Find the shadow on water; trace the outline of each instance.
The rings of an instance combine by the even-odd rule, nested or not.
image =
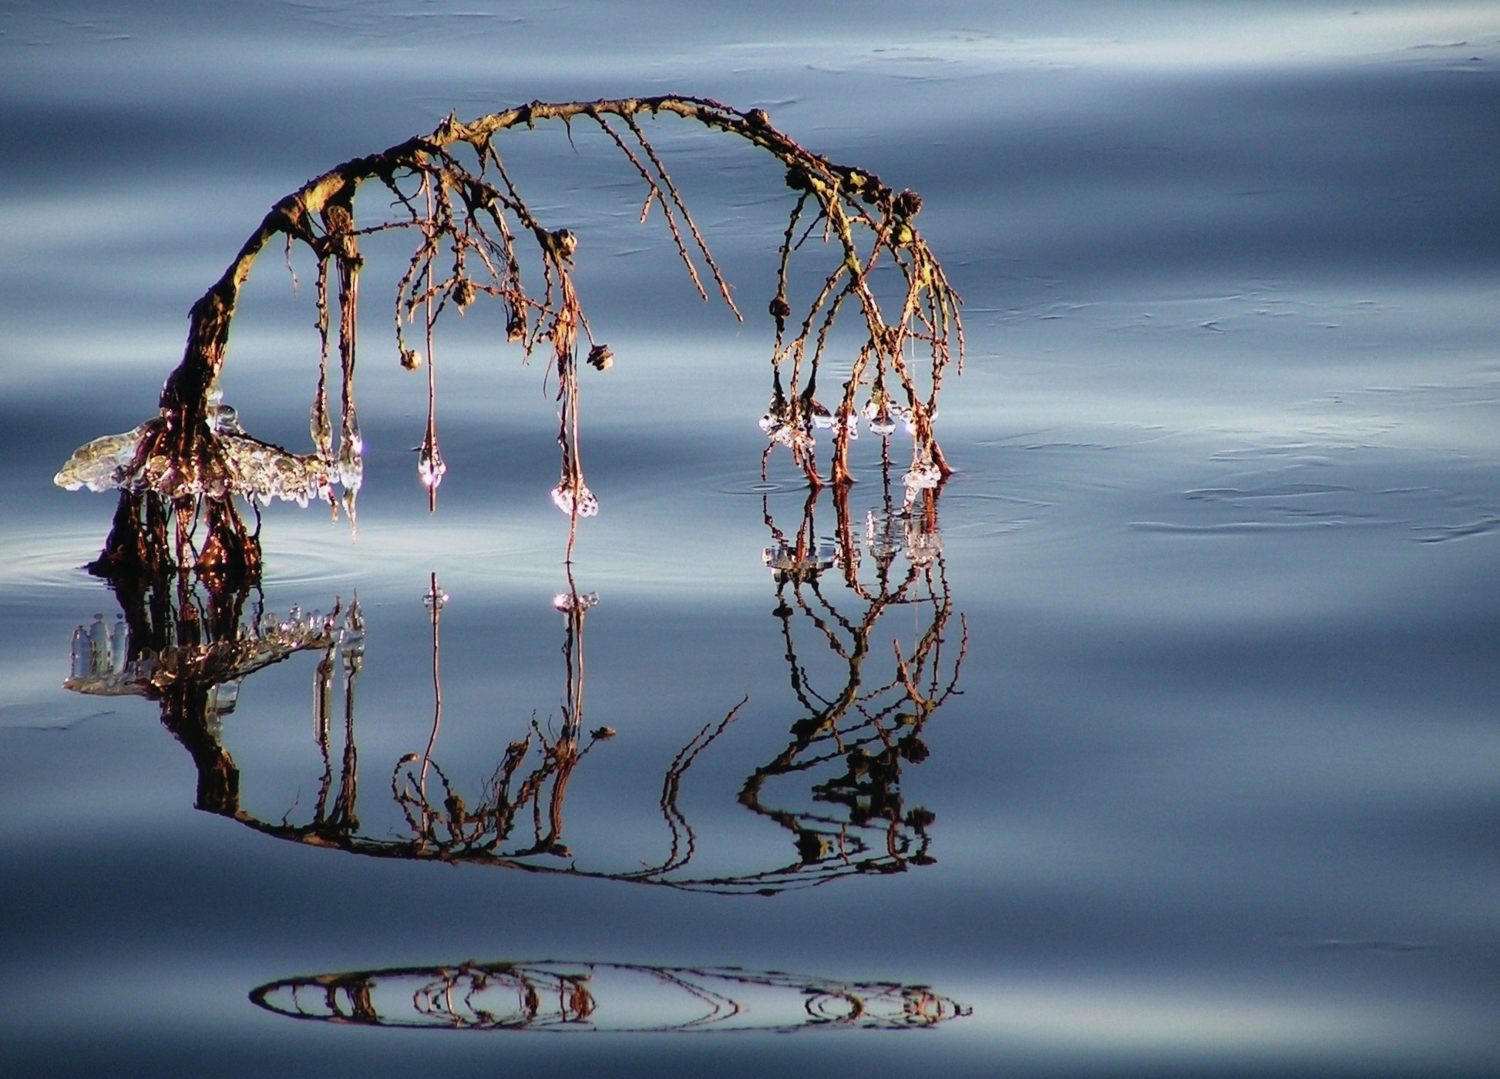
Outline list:
[[[479,865],[726,894],[776,894],[854,875],[895,873],[930,864],[932,811],[903,802],[901,772],[927,758],[923,728],[955,691],[968,635],[961,614],[956,625],[938,527],[938,489],[905,488],[904,501],[894,498],[887,465],[882,508],[868,512],[861,544],[842,489],[811,491],[793,528],[783,528],[763,503],[770,541],[763,558],[772,575],[790,685],[798,709],[784,750],[746,775],[738,803],[788,832],[794,853],[789,861],[727,873],[693,874],[701,840],[680,805],[681,785],[693,765],[740,716],[743,700],[684,744],[661,774],[659,804],[667,853],[623,871],[579,866],[564,839],[564,805],[575,770],[616,732],[585,727],[585,623],[598,595],[581,592],[571,577],[552,603],[563,616],[564,689],[558,728],[531,719],[500,751],[490,780],[466,798],[437,759],[442,722],[441,623],[447,596],[433,574],[424,600],[431,624],[433,715],[426,748],[400,757],[391,769],[389,790],[401,824],[379,830],[361,825],[355,691],[365,662],[365,621],[358,601],[323,612],[293,609],[283,618],[265,610],[262,596],[240,583],[172,570],[116,576],[110,583],[125,615],[111,630],[101,617],[74,632],[68,690],[91,695],[139,695],[159,703],[162,723],[188,751],[198,772],[196,807],[280,840],[381,858]],[[322,774],[309,817],[258,817],[242,804],[239,767],[221,741],[223,719],[234,710],[243,679],[298,652],[318,652],[312,721]],[[915,611],[919,628],[909,648],[877,631],[892,608]],[[823,496],[834,504],[833,540],[819,540],[816,511]]]
[[[379,1027],[567,1032],[787,1032],[805,1028],[925,1029],[972,1012],[925,986],[885,982],[848,983],[775,971],[556,961],[471,963],[444,966],[393,968],[284,979],[254,988],[249,999],[264,1009],[290,1018]]]

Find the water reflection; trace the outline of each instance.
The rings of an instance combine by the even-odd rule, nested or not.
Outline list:
[[[835,530],[832,542],[820,541],[816,518],[819,493],[809,494],[798,526],[790,535],[777,526],[766,498],[762,510],[774,543],[763,554],[773,576],[792,691],[804,714],[792,723],[788,747],[746,779],[739,802],[791,832],[801,861],[762,876],[759,883],[775,890],[857,873],[892,872],[931,863],[929,828],[935,815],[921,806],[904,809],[900,785],[903,764],[918,764],[929,754],[921,735],[928,720],[955,691],[968,634],[964,625],[955,655],[944,657],[945,633],[953,613],[938,530],[936,489],[912,492],[899,510],[893,505],[887,471],[883,507],[867,514],[864,551],[872,564],[866,569],[854,532],[845,491],[834,491]],[[842,762],[844,772],[811,786],[812,807],[788,810],[766,802],[766,787],[775,777],[813,773]],[[880,654],[887,637],[875,637],[876,626],[889,609],[914,606],[925,628],[908,652],[892,640],[894,664]],[[805,657],[811,652],[834,662],[828,681],[820,685]],[[873,685],[866,681],[867,662],[881,673]],[[842,592],[824,585],[829,573],[836,573]]]
[[[623,1031],[788,1031],[805,1028],[924,1029],[972,1012],[925,986],[885,982],[838,982],[823,978],[731,968],[681,968],[609,963],[540,961],[480,963],[360,971],[285,979],[255,988],[249,998],[263,1009],[293,1018],[364,1026],[567,1032]]]
[[[125,615],[112,630],[101,616],[73,633],[69,690],[96,695],[136,694],[160,702],[162,723],[190,753],[199,773],[196,806],[278,839],[376,857],[490,865],[532,872],[608,879],[711,892],[774,894],[861,873],[890,873],[932,863],[932,811],[903,803],[901,773],[926,758],[924,726],[955,690],[968,634],[960,615],[958,642],[949,641],[953,611],[936,519],[939,491],[906,488],[904,502],[894,502],[887,468],[881,507],[866,514],[862,544],[857,540],[846,489],[812,491],[793,528],[780,527],[767,501],[762,506],[771,541],[763,556],[772,574],[792,696],[798,705],[785,748],[747,775],[738,803],[789,832],[794,856],[783,862],[694,875],[701,840],[678,803],[683,780],[693,765],[739,717],[746,700],[705,725],[679,750],[658,780],[666,854],[631,860],[629,870],[581,866],[564,840],[564,808],[569,782],[584,759],[616,733],[606,726],[585,732],[584,631],[598,595],[581,592],[571,576],[552,603],[563,616],[561,723],[532,719],[506,744],[487,783],[467,798],[437,759],[442,724],[441,621],[448,597],[433,574],[424,600],[430,629],[433,711],[424,749],[401,756],[390,772],[390,794],[401,824],[363,827],[357,809],[361,780],[356,735],[356,687],[365,663],[365,624],[358,600],[323,613],[292,610],[284,619],[266,611],[259,593],[176,572],[118,577],[111,582]],[[239,768],[221,741],[221,720],[233,710],[244,678],[299,651],[320,651],[314,678],[313,729],[322,772],[310,817],[258,816],[241,804]],[[916,611],[918,631],[908,646],[877,629],[887,613],[899,607]],[[833,503],[833,533],[821,539],[817,512],[824,497]],[[717,867],[733,852],[714,851]]]

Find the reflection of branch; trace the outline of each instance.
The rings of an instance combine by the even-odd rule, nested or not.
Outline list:
[[[806,501],[796,534],[783,533],[764,506],[774,546],[765,553],[775,584],[791,687],[803,715],[791,722],[788,747],[745,779],[738,801],[793,834],[796,860],[768,869],[692,878],[685,872],[699,852],[699,837],[678,805],[682,781],[699,756],[734,723],[746,701],[701,728],[665,769],[659,802],[670,840],[664,859],[628,871],[589,870],[576,865],[563,838],[563,810],[571,775],[596,744],[616,733],[606,726],[584,734],[584,623],[598,597],[569,584],[552,602],[564,616],[564,686],[559,730],[532,718],[520,739],[510,742],[478,799],[468,802],[436,760],[442,713],[439,622],[445,596],[433,575],[425,599],[432,627],[433,717],[424,752],[402,756],[391,772],[392,799],[406,825],[405,835],[364,834],[356,810],[355,686],[364,658],[364,623],[358,600],[325,616],[293,610],[284,621],[260,610],[243,620],[247,591],[171,573],[124,576],[113,584],[126,615],[128,643],[117,657],[104,623],[74,632],[72,690],[93,693],[136,693],[161,702],[162,722],[190,752],[199,773],[198,806],[278,839],[375,857],[474,864],[711,892],[772,894],[861,873],[890,873],[929,863],[931,812],[904,806],[900,788],[902,765],[924,760],[923,726],[956,690],[967,634],[951,660],[942,651],[952,608],[936,525],[936,491],[926,492],[920,513],[907,509],[867,523],[865,572],[860,573],[845,491],[834,489],[837,544],[822,543],[816,530],[817,491]],[[313,726],[322,772],[310,822],[262,819],[240,806],[238,768],[218,739],[218,718],[230,710],[240,679],[295,652],[321,651],[314,677]],[[928,624],[908,649],[895,642],[893,671],[872,688],[865,681],[880,619],[894,606],[920,611]],[[831,693],[819,687],[820,667],[803,661],[808,631],[843,671]],[[805,775],[811,804],[778,806],[766,791],[774,779]],[[343,742],[336,795],[333,758],[335,668],[343,668]],[[530,816],[530,836],[516,837],[517,821]]]
[[[895,1030],[929,1028],[973,1012],[924,986],[887,982],[839,982],[824,978],[726,968],[668,967],[610,963],[545,961],[480,963],[470,961],[452,966],[393,968],[286,979],[259,986],[250,993],[251,1001],[265,1010],[297,1019],[366,1026],[569,1032],[629,1032],[789,1031],[817,1027]]]
[[[908,566],[904,574],[892,573],[897,549],[886,539],[897,523],[890,513],[889,468],[886,472],[886,516],[877,530],[872,512],[867,545],[876,565],[873,582],[861,582],[845,490],[834,491],[837,539],[832,557],[807,555],[818,548],[815,516],[817,493],[808,499],[794,543],[777,528],[765,503],[766,522],[777,545],[766,553],[775,578],[792,691],[805,714],[792,724],[789,746],[747,779],[739,795],[742,804],[794,833],[799,862],[756,878],[761,886],[779,889],[812,885],[855,873],[900,871],[908,864],[929,864],[931,813],[919,806],[904,812],[899,787],[902,762],[918,763],[928,755],[920,734],[927,720],[954,693],[967,641],[966,626],[958,654],[944,682],[943,632],[953,610],[937,541],[936,490],[926,492],[921,518],[905,520]],[[928,607],[931,621],[907,653],[893,640],[895,674],[874,689],[864,688],[863,677],[877,621],[893,606]],[[772,808],[763,802],[763,789],[771,778],[810,772],[843,759],[845,772],[812,786],[812,801],[843,808],[843,814]],[[831,695],[817,691],[798,649],[795,630],[799,613],[844,672],[844,683]],[[846,588],[866,606],[857,619],[843,615],[820,584],[821,574],[837,562]]]

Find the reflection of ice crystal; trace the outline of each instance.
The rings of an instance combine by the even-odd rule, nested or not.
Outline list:
[[[571,485],[565,482],[560,484],[551,491],[552,502],[564,513],[573,514],[575,505],[575,497]],[[597,515],[599,511],[599,504],[592,492],[585,486],[579,485],[576,501],[577,516],[586,517]]]
[[[924,528],[924,523],[919,517],[913,517],[907,521],[905,529],[905,555],[914,566],[924,566],[930,563],[940,554],[942,549],[941,534],[936,529],[929,531]]]
[[[866,546],[871,555],[880,562],[887,563],[901,553],[915,566],[925,566],[941,553],[942,546],[940,532],[927,528],[925,519],[918,514],[890,513],[877,514],[874,510],[867,512],[866,529]]]
[[[112,632],[105,622],[102,613],[96,613],[91,626],[78,625],[72,636],[70,677],[74,679],[107,678],[119,675],[125,668],[128,648],[128,632],[122,618],[117,618]]]
[[[245,432],[239,421],[237,410],[231,406],[220,403],[215,403],[209,405],[208,414],[208,424],[211,430],[220,433],[243,435]]]
[[[354,664],[364,656],[365,647],[364,621],[357,594],[352,601],[346,616],[337,636],[341,654],[347,664]]]
[[[765,548],[763,552],[763,562],[772,572],[777,581],[797,581],[813,579],[837,562],[837,548],[829,543],[821,543],[811,547],[803,547],[779,542],[775,547]]]
[[[552,600],[553,607],[559,611],[584,610],[597,606],[599,602],[599,597],[597,593],[587,593],[566,592],[556,594]]]
[[[880,561],[888,561],[904,548],[904,529],[902,519],[894,514],[882,514],[878,516],[872,509],[867,513],[866,528],[866,546],[871,556]]]
[[[914,463],[912,469],[903,476],[903,483],[911,491],[935,488],[942,482],[942,474],[937,465],[930,461],[920,461]]]
[[[211,712],[221,716],[233,710],[238,694],[238,679],[302,649],[328,647],[350,628],[363,629],[356,602],[343,617],[314,611],[306,615],[295,605],[283,619],[268,611],[244,627],[236,639],[170,649],[158,655],[145,648],[132,649],[129,631],[123,619],[117,620],[112,633],[106,628],[102,615],[96,615],[92,627],[78,626],[72,634],[70,677],[63,683],[67,690],[97,696],[150,695],[180,678],[207,656],[224,675],[208,704]]]

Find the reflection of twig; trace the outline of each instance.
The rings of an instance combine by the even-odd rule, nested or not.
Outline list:
[[[295,1019],[381,1027],[576,1032],[658,1032],[779,1031],[828,1027],[892,1030],[922,1029],[972,1014],[972,1010],[921,985],[892,982],[842,982],[819,977],[718,967],[673,967],[618,963],[539,961],[480,963],[472,961],[451,966],[392,968],[284,979],[252,989],[250,1000],[265,1010]],[[656,1020],[638,1018],[643,1007],[657,1010]],[[614,1019],[614,1008],[623,1001],[627,1004],[621,1019]]]
[[[679,752],[664,776],[660,805],[671,835],[668,857],[661,864],[644,869],[639,876],[655,876],[675,870],[689,863],[696,853],[696,834],[677,804],[682,777],[700,754],[722,734],[734,720],[749,698],[745,696],[715,728],[712,723],[706,724]]]
[[[419,789],[425,801],[426,781],[432,754],[441,724],[442,710],[442,700],[440,666],[440,645],[439,626],[442,609],[448,598],[439,588],[436,576],[433,572],[430,577],[430,586],[425,602],[430,614],[432,633],[432,677],[434,693],[434,710],[431,731],[422,759]]]
[[[346,616],[256,615],[249,627],[240,624],[245,592],[194,585],[187,576],[165,573],[142,592],[127,579],[116,584],[133,642],[120,672],[67,683],[82,692],[138,692],[161,701],[163,721],[191,753],[199,771],[198,805],[275,838],[375,857],[466,863],[720,893],[775,893],[865,873],[890,873],[929,863],[931,812],[902,804],[902,766],[924,760],[923,726],[956,690],[968,638],[965,626],[955,658],[943,651],[952,608],[936,526],[936,491],[925,492],[923,512],[903,519],[908,565],[898,570],[893,528],[871,531],[866,573],[858,574],[846,492],[834,490],[837,552],[826,552],[816,529],[817,492],[806,501],[795,536],[780,530],[765,504],[765,519],[775,545],[766,560],[773,570],[792,693],[803,713],[791,723],[788,747],[747,777],[738,795],[741,804],[792,833],[796,860],[767,869],[693,878],[685,872],[698,853],[699,839],[679,805],[683,779],[702,753],[737,719],[746,701],[700,729],[676,755],[663,776],[659,802],[670,840],[664,859],[632,870],[591,870],[552,859],[572,857],[563,840],[563,809],[571,774],[597,743],[615,735],[607,726],[584,735],[584,622],[598,596],[580,593],[568,567],[568,590],[553,599],[565,619],[561,728],[556,732],[533,717],[520,739],[510,742],[477,801],[467,802],[435,759],[443,709],[440,658],[440,615],[447,598],[433,573],[425,599],[432,627],[433,716],[424,752],[402,756],[391,773],[391,795],[407,826],[405,836],[363,835],[356,815],[357,757],[354,727],[354,686],[363,658],[363,623],[356,597]],[[322,651],[314,679],[313,721],[322,774],[311,823],[263,820],[240,807],[237,768],[218,740],[208,702],[215,687],[307,648]],[[878,623],[892,606],[919,611],[927,626],[906,649],[894,641],[892,672],[873,685],[866,681]],[[338,792],[331,807],[333,650],[338,645],[344,666],[344,740]],[[812,805],[773,805],[766,784],[792,775],[811,776],[826,773],[807,788]],[[817,686],[819,667],[804,662],[808,630],[845,673],[833,690]],[[531,836],[516,837],[517,820],[529,816]]]

